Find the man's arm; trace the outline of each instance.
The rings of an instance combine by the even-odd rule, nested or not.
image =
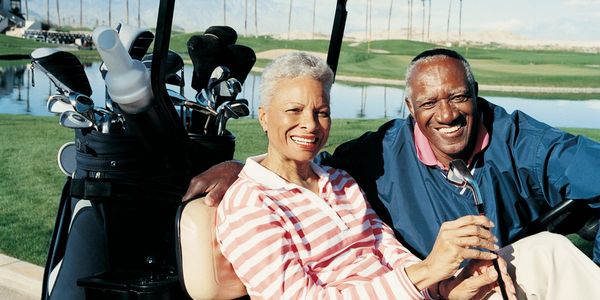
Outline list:
[[[187,201],[206,195],[204,202],[210,206],[216,206],[220,202],[228,188],[237,180],[239,173],[243,167],[242,162],[232,160],[220,163],[210,168],[204,172],[192,178],[187,191],[182,200]]]

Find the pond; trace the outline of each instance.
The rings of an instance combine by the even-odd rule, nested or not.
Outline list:
[[[402,100],[404,95],[402,88],[371,85],[357,86],[336,82],[332,89],[332,118],[360,118],[365,119],[406,117],[408,112]],[[32,74],[28,66],[21,66],[0,67],[0,113],[9,114],[21,114],[41,116],[53,115],[46,110],[46,101],[49,95],[56,93],[54,86],[43,73],[37,70]],[[600,100],[571,101],[567,100],[545,100],[505,97],[486,97],[492,102],[504,107],[510,112],[518,109],[552,126],[562,127],[600,128]],[[97,106],[104,106],[104,83],[98,70],[99,62],[86,65],[85,70],[91,84],[95,101]],[[242,92],[238,97],[247,98],[251,106],[251,117],[255,118],[259,101],[258,88],[261,77],[251,73],[246,80]],[[187,81],[184,94],[188,98],[193,98],[196,92],[190,85],[192,70],[191,65],[186,65],[183,78]],[[32,76],[35,80],[35,86],[30,85]],[[178,89],[171,85],[169,88]]]

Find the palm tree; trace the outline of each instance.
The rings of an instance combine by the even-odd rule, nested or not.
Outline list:
[[[428,23],[427,36],[427,40],[431,39],[430,38],[430,32],[431,16],[431,0],[429,0],[429,4],[428,19]]]
[[[459,40],[461,39],[462,29],[462,0],[459,0],[460,5],[459,6]]]
[[[257,12],[257,0],[254,0],[254,13],[255,29],[255,37],[259,36],[258,35],[258,29]]]
[[[407,0],[408,5],[407,16],[407,40],[410,40],[411,34],[411,29],[412,31],[411,24],[411,0]]]
[[[111,21],[112,7],[112,2],[113,1],[109,0],[108,17],[108,26],[111,27],[112,27]]]
[[[248,36],[247,29],[248,13],[248,0],[245,0],[245,11],[244,28],[244,36]]]
[[[451,9],[452,0],[450,0],[449,3],[448,15],[447,24],[447,31],[446,40],[448,43],[449,37],[449,27],[450,23]]]
[[[138,27],[141,27],[141,19],[140,4],[140,0],[138,0],[138,12],[137,17]]]
[[[58,26],[60,29],[61,25],[61,20],[60,13],[59,2],[61,1],[57,0],[56,1],[57,14],[58,18]]]
[[[290,4],[288,18],[288,30],[287,39],[290,40],[291,21],[292,11],[292,6],[293,0],[290,0]]]
[[[79,27],[83,27],[82,22],[83,17],[82,16],[82,4],[83,0],[80,0],[80,14]]]
[[[312,39],[314,39],[315,31],[315,26],[316,10],[316,0],[313,0],[313,14],[312,31]]]
[[[421,0],[422,2],[422,41],[425,41],[425,0]]]
[[[388,37],[388,41],[390,38],[391,21],[392,12],[393,2],[393,0],[390,0],[390,4],[388,18]]]
[[[223,6],[224,16],[223,14],[224,19],[224,23],[225,27],[227,25],[226,18],[226,0],[223,0]]]
[[[46,1],[46,5],[47,11],[46,9],[47,15],[46,21],[48,25],[50,25],[49,8],[49,4],[50,6],[49,0]]]
[[[124,1],[126,2],[126,23],[129,24],[129,0]]]

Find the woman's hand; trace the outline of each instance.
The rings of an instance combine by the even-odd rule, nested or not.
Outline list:
[[[442,224],[432,250],[428,256],[423,262],[426,264],[429,274],[436,277],[438,281],[454,276],[460,267],[462,262],[467,259],[490,260],[494,259],[498,256],[493,253],[476,249],[474,248],[493,250],[497,250],[498,246],[495,244],[497,240],[489,230],[495,225],[485,216],[465,216],[453,221],[449,221]]]
[[[228,188],[237,180],[239,173],[243,167],[242,163],[235,161],[227,161],[218,164],[210,168],[204,172],[192,178],[190,184],[186,193],[183,197],[182,201],[188,201],[199,197],[205,195],[205,203],[209,206],[217,206],[220,202]]]
[[[470,299],[482,299],[487,296],[490,292],[494,291],[499,294],[501,293],[498,284],[498,275],[491,261],[479,260],[472,260],[455,278],[443,281],[438,285],[439,293],[443,298],[455,300]],[[509,299],[516,300],[516,291],[512,280],[507,271],[507,263],[499,256],[498,263],[505,286],[506,291]]]

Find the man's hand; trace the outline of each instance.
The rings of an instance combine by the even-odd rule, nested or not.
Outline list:
[[[472,260],[460,273],[456,278],[442,282],[439,286],[440,290],[439,293],[446,299],[484,299],[490,292],[494,291],[501,295],[498,284],[498,275],[491,261],[477,260]],[[516,299],[516,290],[512,280],[508,273],[506,262],[499,256],[498,262],[508,297],[510,300]]]
[[[228,188],[237,180],[239,173],[243,167],[243,164],[237,161],[232,160],[217,164],[204,172],[192,178],[190,184],[186,193],[183,197],[182,201],[188,201],[199,197],[205,195],[205,203],[209,206],[217,206],[220,202]]]
[[[495,259],[497,255],[490,252],[478,250],[479,249],[497,250],[496,239],[489,229],[495,225],[485,216],[465,216],[453,221],[444,222],[441,226],[432,250],[424,261],[430,274],[438,276],[437,281],[452,277],[459,269],[463,261],[468,259],[489,260]]]

